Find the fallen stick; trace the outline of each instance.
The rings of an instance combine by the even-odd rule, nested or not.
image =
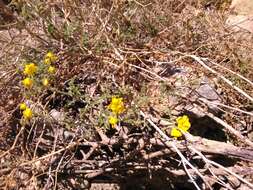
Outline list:
[[[234,146],[234,145],[223,142],[216,141],[198,137],[195,137],[189,134],[186,134],[187,138],[188,141],[192,143],[191,146],[195,148],[196,150],[207,153],[216,154],[233,157],[239,159],[248,161],[253,162],[253,149],[249,149],[241,147]]]
[[[206,115],[211,118],[216,122],[220,124],[232,134],[239,138],[241,141],[250,146],[253,147],[253,142],[246,137],[244,136],[238,131],[231,126],[221,119],[215,116],[211,113],[207,112],[205,112]]]
[[[241,147],[234,146],[234,145],[223,142],[212,140],[207,139],[190,135],[191,134],[184,134],[187,138],[189,145],[193,147],[197,150],[205,153],[212,154],[225,155],[223,156],[231,157],[247,161],[253,162],[253,149],[249,149]],[[151,144],[156,145],[165,146],[170,148],[173,148],[171,144],[173,142],[169,141],[168,141],[164,143],[162,140],[154,138],[150,140]],[[171,151],[165,150],[160,150],[162,151],[155,153],[157,154],[150,154],[151,157],[160,156],[164,154],[172,154],[173,150],[173,149],[169,150]],[[183,152],[188,150],[186,145],[179,141],[175,143],[177,144],[176,145],[179,150]],[[148,156],[148,155],[144,156],[147,160]]]

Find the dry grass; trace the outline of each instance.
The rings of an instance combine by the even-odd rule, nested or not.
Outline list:
[[[9,19],[3,21],[0,37],[0,114],[0,187],[4,189],[78,189],[85,188],[84,180],[91,182],[103,179],[108,183],[117,182],[124,188],[165,189],[196,188],[205,189],[225,187],[231,189],[252,187],[252,163],[253,159],[252,146],[253,103],[252,99],[252,35],[242,31],[235,33],[223,25],[229,13],[229,1],[176,1],[155,1],[149,0],[135,1],[105,0],[95,1],[45,1],[29,0],[27,1],[12,1],[11,7],[16,9]],[[28,99],[21,84],[23,64],[31,61],[39,63],[48,50],[55,52],[59,58],[55,65],[57,70],[51,85],[48,89],[33,90]],[[204,77],[219,94],[220,100],[217,113],[210,110],[206,101],[201,101],[195,92]],[[113,129],[109,126],[107,119],[110,114],[107,107],[113,95],[123,96],[126,110],[120,119],[120,125]],[[191,135],[175,141],[168,136],[176,117],[188,113],[192,124]],[[28,100],[33,107],[35,116],[29,124],[24,125],[20,122],[22,115],[18,108],[19,103]],[[200,116],[187,108],[194,105],[201,110]],[[127,183],[137,177],[142,183],[137,182],[132,186]],[[215,71],[211,73],[209,67]],[[228,167],[228,172],[223,166]],[[189,177],[193,182],[188,181]]]

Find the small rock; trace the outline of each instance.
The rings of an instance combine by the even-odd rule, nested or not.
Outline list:
[[[215,101],[220,99],[220,98],[215,89],[214,89],[207,83],[201,85],[200,86],[196,91],[201,97],[211,101]]]
[[[231,9],[238,14],[244,14],[246,15],[253,14],[253,1],[251,0],[233,0],[231,4],[230,9]]]
[[[233,0],[231,5],[230,9],[233,10],[234,14],[230,15],[226,22],[226,24],[232,28],[233,30],[238,31],[242,29],[250,32],[253,33],[253,17],[252,19],[253,13],[253,1],[251,0]]]
[[[242,29],[247,31],[253,33],[253,20],[252,16],[246,15],[230,15],[226,22],[226,23],[230,28],[231,26],[231,29],[237,32]]]
[[[200,85],[196,90],[197,95],[198,93],[198,98],[200,98],[206,100],[207,100],[206,104],[212,113],[213,112],[217,116],[220,111],[217,106],[216,104],[220,103],[221,101],[221,99],[218,93],[215,88],[212,87],[210,82],[209,82],[207,78],[204,78],[201,83]],[[208,103],[209,102],[211,103]],[[212,104],[213,103],[215,104]]]
[[[119,190],[120,188],[119,184],[113,183],[92,183],[90,189],[91,190]]]
[[[55,120],[59,122],[63,122],[65,118],[65,114],[62,112],[58,111],[54,109],[52,109],[49,114],[50,114],[51,117]]]

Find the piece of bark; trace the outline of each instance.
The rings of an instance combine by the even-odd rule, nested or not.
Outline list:
[[[225,142],[223,142],[212,140],[207,139],[199,137],[196,137],[189,134],[186,134],[187,138],[191,143],[191,146],[200,151],[208,153],[215,154],[225,155],[248,161],[253,162],[253,149],[249,148],[239,147],[233,145]]]
[[[188,141],[186,145],[184,145],[181,140],[175,143],[177,147],[180,151],[184,151],[188,150],[186,146],[190,146],[201,152],[205,153],[222,155],[248,161],[253,162],[253,149],[241,147],[234,146],[234,145],[223,142],[212,140],[207,139],[199,137],[196,137],[189,134],[186,134],[187,140]],[[150,140],[152,145],[153,144],[164,146],[171,147],[174,152],[170,141],[164,142],[161,139],[154,139],[154,138]]]

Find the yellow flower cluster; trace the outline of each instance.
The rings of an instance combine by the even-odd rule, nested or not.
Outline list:
[[[19,106],[20,110],[25,110],[27,107],[25,103],[21,103]]]
[[[118,118],[115,116],[109,116],[109,119],[108,120],[111,125],[114,126],[118,123]]]
[[[54,74],[56,70],[56,68],[55,67],[50,64],[52,64],[56,62],[58,58],[53,52],[49,51],[45,56],[44,59],[44,63],[47,65],[49,65],[48,69],[47,67],[47,72],[51,74]],[[50,83],[49,84],[49,79],[47,78],[43,78],[42,81],[43,86],[47,87]]]
[[[44,62],[45,64],[49,65],[57,61],[58,57],[52,52],[50,51],[45,55]]]
[[[111,103],[110,103],[108,107],[113,113],[117,115],[122,113],[123,112],[125,108],[124,107],[123,98],[112,97]]]
[[[33,80],[31,78],[27,77],[22,81],[22,82],[25,88],[26,88],[30,89],[33,85]]]
[[[38,70],[38,66],[34,63],[28,63],[30,64],[26,64],[24,68],[23,73],[26,77],[26,78],[22,80],[22,83],[25,88],[30,89],[31,89],[33,85],[33,81],[32,77],[35,75]],[[50,74],[54,74],[56,72],[56,68],[50,64],[54,63],[58,58],[53,52],[49,51],[45,56],[44,61],[45,64],[50,66],[47,67],[47,72]],[[43,78],[41,82],[43,86],[48,87],[50,83],[48,78]]]
[[[23,113],[22,111],[23,115],[23,117],[26,121],[31,119],[33,115],[33,114],[32,110],[28,107],[27,106],[25,103],[21,103],[19,107],[21,111],[22,109]]]
[[[31,88],[33,84],[33,80],[30,78],[34,75],[35,75],[38,69],[37,65],[33,63],[28,63],[30,64],[26,64],[24,68],[23,74],[27,76],[22,82],[24,86],[24,87],[29,89]]]
[[[187,115],[183,115],[185,116],[178,117],[176,120],[177,124],[177,127],[173,127],[170,134],[171,136],[177,138],[182,136],[182,132],[187,132],[191,126],[191,124]]]
[[[115,126],[118,122],[118,115],[124,112],[125,108],[124,105],[123,98],[112,97],[111,102],[108,106],[108,108],[112,111],[112,115],[108,117],[109,125],[110,123],[112,127],[116,127]]]
[[[43,78],[42,81],[43,86],[47,87],[49,84],[49,80],[47,78]]]
[[[25,77],[21,82],[23,86],[27,89],[31,89],[34,85],[34,84],[37,80],[35,79],[39,77],[35,77],[35,75],[38,71],[39,70],[37,65],[34,63],[26,63],[23,70],[23,74]],[[48,66],[43,66],[40,68],[44,69],[39,71],[45,71],[50,74],[54,74],[56,72],[56,68],[50,64],[54,63],[58,59],[56,55],[53,52],[49,51],[44,57],[44,63]],[[21,103],[19,107],[22,111],[24,120],[28,120],[32,118],[33,114],[31,109],[24,103]],[[47,77],[43,77],[41,81],[41,84],[46,87],[49,86],[50,82],[49,78]],[[43,72],[42,75],[40,76],[43,76]]]
[[[26,64],[23,72],[24,74],[25,75],[32,76],[37,72],[38,68],[34,63],[29,63],[31,64]]]
[[[54,74],[56,69],[54,68],[56,67],[50,66],[49,65],[48,72],[48,73],[53,74]]]

